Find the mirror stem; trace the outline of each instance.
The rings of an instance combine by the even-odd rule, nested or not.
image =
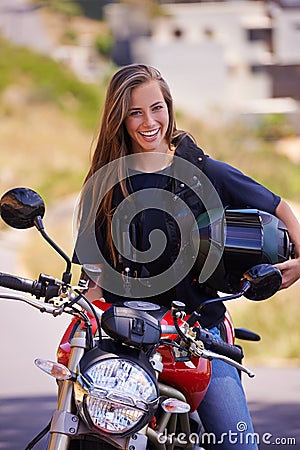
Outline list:
[[[43,223],[42,218],[41,216],[38,216],[34,218],[34,224],[38,231],[40,232],[44,231],[44,227]]]
[[[68,256],[64,253],[62,249],[60,249],[54,241],[49,237],[45,231],[43,223],[41,216],[37,216],[34,220],[34,224],[37,229],[41,234],[43,237],[66,262],[67,264],[66,270],[63,275],[62,280],[65,283],[69,284],[71,280],[71,262]]]
[[[248,291],[251,287],[251,282],[249,280],[245,279],[243,281],[242,279],[242,284],[241,291],[242,295]]]

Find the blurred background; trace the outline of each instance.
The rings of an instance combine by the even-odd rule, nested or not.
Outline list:
[[[45,224],[49,233],[65,251],[71,253],[73,242],[73,210],[89,165],[94,140],[97,134],[107,82],[117,67],[134,62],[143,62],[156,66],[168,81],[175,100],[178,127],[189,130],[203,149],[211,156],[232,164],[264,184],[290,202],[300,218],[300,0],[264,1],[180,1],[128,0],[112,2],[97,0],[0,0],[0,194],[11,188],[22,185],[36,190],[44,197],[47,206]],[[244,345],[248,361],[270,365],[300,365],[300,308],[299,283],[265,302],[255,303],[240,301],[230,304],[229,309],[237,325],[253,329],[264,336],[260,344]],[[18,236],[0,223],[0,250],[1,270],[34,278],[42,271],[59,277],[65,266],[34,230],[18,231]]]

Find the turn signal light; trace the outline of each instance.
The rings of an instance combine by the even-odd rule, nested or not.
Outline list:
[[[69,369],[62,364],[50,360],[46,360],[38,358],[34,361],[37,367],[38,367],[46,373],[52,376],[58,380],[65,380],[70,379],[72,378],[72,374]]]

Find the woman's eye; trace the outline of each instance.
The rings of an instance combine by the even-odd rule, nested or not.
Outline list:
[[[164,107],[162,105],[158,105],[153,108],[154,111],[159,110],[160,110]]]
[[[131,111],[129,114],[129,116],[133,117],[131,116],[136,116],[141,114],[141,111]]]

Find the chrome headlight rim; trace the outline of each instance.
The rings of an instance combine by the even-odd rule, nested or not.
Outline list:
[[[85,419],[90,429],[100,434],[106,435],[117,438],[120,437],[127,437],[141,430],[151,419],[154,415],[156,411],[159,404],[159,398],[153,402],[149,403],[149,408],[147,412],[137,420],[136,424],[130,428],[124,431],[118,431],[106,430],[101,427],[97,427],[91,418],[88,408],[87,402],[87,398],[90,395],[85,395],[83,401],[82,406]],[[133,410],[134,408],[130,407],[127,405],[122,405],[120,402],[120,405],[125,406]],[[142,411],[137,408],[135,408],[135,411]]]
[[[74,386],[75,400],[78,410],[83,419],[91,430],[95,431],[99,434],[108,435],[116,437],[126,437],[142,429],[148,423],[155,413],[159,403],[159,390],[157,380],[150,364],[146,365],[130,356],[108,355],[107,353],[92,361],[91,364],[85,366],[83,373],[79,375]],[[98,365],[109,364],[124,363],[135,368],[144,381],[150,382],[148,388],[151,394],[151,398],[143,399],[142,396],[138,397],[133,395],[129,392],[125,393],[122,398],[122,392],[111,388],[102,387],[94,383],[88,373],[90,369],[96,370]],[[106,428],[95,423],[96,419],[100,419],[100,412],[98,418],[93,418],[90,409],[90,402],[95,404],[99,403],[99,410],[104,409],[104,418],[109,411],[116,412],[121,411],[120,416],[129,421],[132,420],[127,426],[124,425],[122,430],[113,429],[114,423],[107,421]],[[121,418],[118,424],[120,427]],[[138,416],[136,420],[132,418]]]

